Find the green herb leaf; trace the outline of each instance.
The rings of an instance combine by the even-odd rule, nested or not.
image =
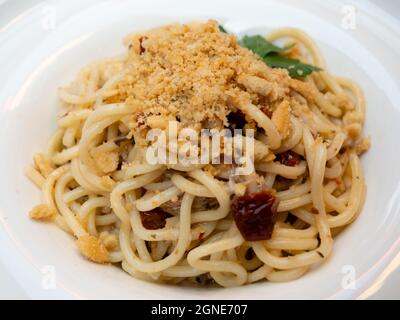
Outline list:
[[[257,54],[261,57],[263,58],[272,53],[280,53],[286,50],[284,49],[279,47],[269,42],[263,37],[259,35],[251,36],[247,36],[246,34],[239,42],[239,44],[243,47],[247,48]]]
[[[219,25],[218,27],[220,31],[224,33],[228,33],[222,25]]]
[[[303,78],[309,75],[315,71],[320,71],[323,69],[307,64],[301,63],[300,60],[287,58],[281,55],[279,55],[292,48],[295,44],[282,48],[281,48],[269,42],[263,37],[259,35],[252,36],[244,36],[239,42],[240,45],[252,51],[261,57],[268,66],[275,68],[282,68],[288,70],[289,74],[292,78]]]
[[[282,68],[288,70],[289,74],[292,78],[303,78],[309,75],[315,71],[320,71],[323,69],[307,64],[305,64],[296,59],[292,59],[277,55],[278,54],[274,54],[263,57],[263,59],[266,64],[271,67],[276,68]]]

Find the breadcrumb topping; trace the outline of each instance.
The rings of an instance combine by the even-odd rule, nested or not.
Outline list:
[[[286,100],[281,103],[273,113],[272,118],[272,120],[280,133],[283,139],[287,138],[290,134],[291,130],[290,113],[290,109],[289,102]]]
[[[136,111],[123,122],[131,129],[136,129],[146,125],[153,128],[162,128],[168,120],[175,119],[181,122],[184,127],[199,123],[205,124],[209,127],[220,129],[227,125],[226,117],[232,110],[228,98],[241,96],[256,105],[260,105],[260,95],[270,103],[288,93],[289,76],[286,71],[270,68],[264,64],[257,55],[239,45],[235,36],[220,32],[217,22],[211,20],[206,23],[174,24],[151,30],[143,34],[132,35],[125,40],[130,49],[126,77],[119,85],[119,96],[127,97],[126,102]]]
[[[361,141],[357,142],[355,148],[356,153],[359,155],[360,155],[366,152],[370,149],[371,145],[371,138],[369,137],[367,138],[362,138]]]
[[[108,231],[104,231],[100,233],[99,238],[103,243],[107,250],[111,250],[116,249],[119,245],[119,243],[118,238],[116,234],[109,233]]]
[[[109,147],[111,146],[107,144],[103,144],[103,145],[97,147],[92,150],[92,155],[95,161],[97,166],[101,171],[105,173],[109,173],[114,171],[117,169],[119,161],[119,153],[116,145]]]
[[[29,214],[32,219],[39,220],[48,220],[54,217],[56,213],[51,207],[46,204],[40,204],[34,207],[33,207]]]
[[[105,245],[100,239],[94,236],[90,235],[84,235],[86,236],[79,237],[76,243],[81,253],[88,259],[94,262],[99,263],[104,263],[109,262],[109,255]]]
[[[247,188],[245,184],[241,183],[238,183],[234,185],[234,194],[237,196],[243,196],[245,193]]]
[[[106,175],[101,177],[101,182],[104,187],[111,189],[115,186],[115,182],[110,176]]]
[[[51,162],[45,155],[41,154],[36,154],[34,157],[34,162],[36,167],[43,177],[47,178],[51,173],[51,172],[55,170],[55,168],[53,164]]]

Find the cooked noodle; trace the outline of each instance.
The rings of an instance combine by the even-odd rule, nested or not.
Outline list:
[[[251,52],[238,46],[234,36],[219,32],[217,23],[211,21],[205,24],[171,25],[127,38],[128,53],[118,58],[101,61],[84,68],[70,86],[58,91],[64,110],[57,121],[58,129],[50,141],[47,153],[35,156],[35,165],[28,168],[26,174],[43,192],[43,203],[32,210],[31,217],[39,219],[50,218],[62,229],[77,238],[77,246],[87,258],[96,262],[119,264],[128,274],[141,279],[171,283],[216,283],[224,287],[238,286],[263,280],[288,281],[302,276],[313,265],[321,262],[331,254],[333,246],[333,231],[354,221],[363,206],[366,190],[359,155],[369,147],[368,140],[361,137],[365,114],[365,100],[361,89],[352,81],[331,75],[317,45],[304,33],[295,29],[280,29],[267,36],[270,41],[289,40],[295,44],[289,55],[324,69],[301,80],[291,79],[285,70],[269,68]],[[144,141],[145,133],[151,128],[161,129],[170,137],[166,124],[170,120],[179,122],[178,131],[186,127],[223,129],[231,126],[223,120],[231,112],[244,114],[248,128],[256,129],[255,144],[255,173],[248,176],[232,176],[233,165],[169,165],[148,163],[145,156],[148,146]],[[233,197],[270,189],[279,200],[277,218],[270,240],[245,241],[230,211]],[[203,65],[188,89],[185,79],[174,79],[174,69],[168,67],[181,64],[180,58],[189,56],[175,54],[159,44],[164,41],[168,44],[183,41],[184,47],[175,50],[186,50],[187,42],[209,58],[215,69]],[[162,208],[166,225],[153,229],[144,227],[142,213]],[[162,87],[166,77],[192,98],[174,96],[169,100]],[[289,151],[301,159],[296,165],[289,165],[276,160]],[[203,81],[210,81],[216,69],[224,78],[215,79],[215,89],[211,84],[203,91]],[[155,51],[164,54],[157,63],[164,66],[152,66]],[[202,45],[211,46],[213,53],[201,51]],[[264,105],[269,105],[272,116],[267,116]],[[149,64],[153,69],[144,69]]]

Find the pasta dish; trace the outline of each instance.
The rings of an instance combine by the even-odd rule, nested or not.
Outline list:
[[[361,88],[351,80],[331,75],[319,49],[311,38],[300,30],[289,28],[277,29],[267,36],[249,35],[239,39],[214,21],[204,23],[172,24],[127,36],[124,42],[127,51],[120,56],[95,62],[84,67],[70,84],[59,89],[60,111],[57,121],[58,129],[50,140],[46,152],[35,154],[33,164],[27,168],[26,174],[42,192],[42,201],[29,212],[32,219],[52,221],[75,239],[79,252],[92,262],[117,264],[134,277],[150,281],[177,284],[239,286],[264,280],[279,282],[299,278],[313,266],[322,262],[332,253],[335,235],[356,219],[363,206],[366,190],[359,156],[370,148],[370,140],[362,135],[365,112],[365,100]]]

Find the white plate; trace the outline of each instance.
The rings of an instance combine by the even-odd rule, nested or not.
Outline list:
[[[400,66],[397,61],[400,54],[400,23],[365,1],[306,1],[258,1],[254,0],[234,1],[203,0],[199,1],[113,1],[73,0],[41,2],[25,11],[0,30],[0,68],[2,75],[0,94],[0,177],[0,259],[32,298],[121,298],[144,299],[156,298],[183,299],[199,298],[218,299],[317,298],[346,298],[367,297],[378,290],[388,275],[400,265],[400,197],[399,134]],[[122,51],[121,40],[127,33],[176,20],[206,19],[215,17],[231,31],[240,34],[248,32],[265,32],[281,26],[292,26],[302,28],[318,41],[333,73],[354,78],[365,89],[368,105],[365,132],[372,136],[373,147],[362,160],[369,192],[362,215],[335,240],[333,254],[325,264],[296,281],[278,284],[265,282],[239,288],[221,289],[196,289],[150,284],[130,277],[118,268],[93,264],[80,257],[71,238],[52,225],[33,222],[27,218],[27,213],[33,205],[39,203],[39,193],[23,175],[23,167],[31,161],[32,153],[42,149],[54,129],[57,110],[56,88],[70,80],[82,66],[96,58],[110,56]],[[342,24],[343,16],[353,9],[343,4],[356,6],[356,29],[345,30]],[[353,271],[356,281],[354,287],[344,288]],[[56,288],[51,287],[51,275],[55,270]]]

